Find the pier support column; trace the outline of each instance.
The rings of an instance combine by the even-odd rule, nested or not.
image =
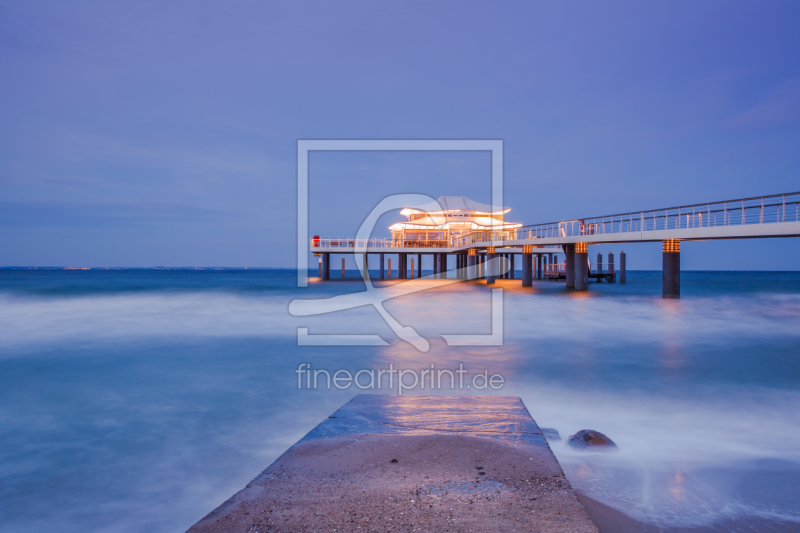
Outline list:
[[[523,245],[522,250],[522,287],[531,287],[533,274],[532,268],[533,264],[532,245]]]
[[[574,287],[576,291],[584,291],[588,290],[588,247],[587,243],[576,243],[574,256],[575,266],[575,283]]]
[[[668,239],[663,241],[662,278],[662,294],[663,298],[680,298],[680,241],[677,239]]]
[[[624,251],[621,251],[620,256],[620,284],[626,284],[626,255]]]
[[[515,255],[517,254],[509,254],[510,260],[509,280],[510,279],[515,279]]]
[[[603,265],[602,261],[603,257],[602,253],[598,253],[597,256],[596,273],[600,274],[603,273]],[[602,278],[598,277],[597,279],[597,283],[601,283],[602,282]]]
[[[369,257],[367,253],[363,253],[363,268],[367,278],[369,278],[369,264],[368,257]]]
[[[392,277],[392,273],[391,258],[390,256],[387,260],[388,266],[387,264],[388,279],[391,279]]]
[[[385,279],[384,260],[384,254],[382,253],[380,254],[379,255],[379,266],[380,272],[379,277],[380,281]]]
[[[486,262],[487,260],[486,269],[487,267],[486,276],[487,284],[494,284],[496,275],[495,267],[492,261],[495,257],[495,247],[487,247]]]
[[[575,244],[568,244],[563,246],[565,254],[565,269],[566,287],[574,289],[575,285],[576,270],[575,267]]]
[[[346,275],[345,262],[346,257],[343,257],[342,260],[342,279],[345,279]]]
[[[317,254],[319,255],[319,277],[321,281],[323,279],[322,276],[323,269],[322,264],[322,258],[321,254]]]
[[[417,255],[418,265],[417,278],[421,278],[422,276],[422,254],[420,253],[418,254]]]
[[[543,279],[543,271],[542,273],[543,259],[542,254],[538,254],[536,255],[537,267],[537,279],[540,279],[539,280]]]
[[[467,261],[467,279],[473,279],[477,278],[476,267],[476,249],[471,248],[468,250]]]
[[[616,283],[616,273],[614,255],[613,253],[608,253],[608,272],[613,275],[609,281],[611,283]]]
[[[322,256],[322,276],[321,274],[322,279],[326,281],[330,279],[330,253],[323,253]]]

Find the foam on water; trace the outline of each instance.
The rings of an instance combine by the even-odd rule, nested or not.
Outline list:
[[[291,317],[286,309],[294,298],[324,297],[359,289],[359,283],[314,284],[307,290],[296,289],[294,272],[207,273],[142,271],[102,273],[0,273],[0,477],[0,529],[11,531],[182,531],[247,483],[283,451],[361,390],[298,390],[295,371],[300,362],[327,369],[398,368],[465,368],[503,374],[507,385],[496,394],[520,396],[540,426],[557,428],[564,438],[581,429],[596,429],[610,436],[621,448],[617,454],[586,454],[573,451],[563,442],[551,444],[574,488],[641,520],[659,525],[700,525],[726,518],[749,515],[800,521],[800,357],[800,273],[684,273],[683,299],[674,302],[659,299],[660,277],[650,273],[629,273],[629,285],[591,285],[589,295],[567,294],[560,283],[541,282],[531,292],[518,289],[518,282],[498,281],[505,290],[503,347],[447,347],[440,334],[491,332],[490,295],[485,286],[464,284],[389,300],[385,305],[403,325],[411,326],[432,342],[427,354],[396,338],[374,309],[366,307],[314,317]],[[311,333],[378,333],[391,344],[385,347],[297,347],[296,327],[308,327]],[[458,392],[421,390],[424,394]]]

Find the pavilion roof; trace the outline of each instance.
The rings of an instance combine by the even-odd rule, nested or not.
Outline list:
[[[446,211],[475,211],[483,213],[500,214],[511,210],[506,208],[493,209],[492,206],[476,202],[464,196],[440,196],[436,201],[420,206],[411,207],[405,208],[409,210],[422,211],[430,213],[436,213]]]

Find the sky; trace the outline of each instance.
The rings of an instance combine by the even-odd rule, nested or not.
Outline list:
[[[161,266],[296,267],[297,141],[301,139],[501,139],[504,144],[504,192],[510,220],[530,224],[800,190],[800,2],[695,2],[352,2],[17,2],[0,0],[0,266],[148,267]],[[317,152],[310,158],[310,233],[333,237],[352,236],[365,216],[387,194],[465,195],[490,204],[490,158],[487,152],[453,153]],[[799,239],[684,243],[681,266],[700,270],[798,270]],[[660,269],[660,244],[633,244],[626,250],[630,269]],[[384,217],[374,236],[382,237],[399,215]],[[619,251],[617,245],[591,247],[589,251]]]

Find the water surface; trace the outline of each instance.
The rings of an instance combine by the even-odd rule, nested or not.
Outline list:
[[[295,271],[194,271],[170,270],[67,271],[0,271],[0,531],[180,532],[242,487],[290,445],[362,389],[298,389],[296,369],[302,363],[331,371],[394,368],[457,368],[501,374],[506,382],[500,391],[420,389],[416,392],[519,395],[540,426],[557,428],[563,437],[585,428],[603,431],[620,445],[618,455],[585,455],[556,442],[551,445],[575,488],[638,519],[663,526],[710,524],[725,518],[749,516],[800,521],[800,273],[683,272],[681,301],[660,299],[660,273],[629,272],[627,285],[590,284],[589,294],[566,293],[561,283],[539,281],[532,291],[520,289],[518,281],[498,281],[504,292],[504,346],[447,347],[440,334],[490,333],[490,293],[485,285],[463,284],[398,298],[386,304],[396,318],[431,340],[427,354],[396,338],[374,309],[365,308],[300,319],[288,314],[289,301],[363,290],[359,282],[312,283],[308,289],[297,289]],[[297,347],[297,327],[316,333],[379,333],[389,346]]]

